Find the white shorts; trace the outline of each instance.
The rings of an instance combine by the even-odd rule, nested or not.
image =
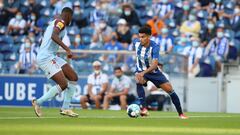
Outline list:
[[[59,57],[56,56],[56,57],[50,60],[45,62],[41,62],[37,63],[40,68],[44,71],[46,76],[47,76],[48,80],[50,78],[57,73],[63,69],[61,67],[66,64],[68,63],[63,59]]]

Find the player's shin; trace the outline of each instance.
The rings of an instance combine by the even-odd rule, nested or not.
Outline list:
[[[172,102],[174,105],[179,115],[183,114],[180,102],[178,95],[174,92],[174,90],[171,91],[173,92],[167,93],[170,95]]]
[[[70,108],[70,104],[75,91],[76,91],[76,84],[78,83],[71,81],[69,81],[68,87],[64,92],[64,99],[62,107],[62,110],[66,110]]]
[[[141,107],[146,107],[145,98],[145,92],[143,86],[141,84],[137,84],[137,90],[138,98],[140,102]]]
[[[60,86],[58,85],[54,85],[56,86],[51,87],[47,93],[46,93],[36,101],[38,105],[41,105],[42,103],[51,99],[57,95],[62,92],[62,90]]]

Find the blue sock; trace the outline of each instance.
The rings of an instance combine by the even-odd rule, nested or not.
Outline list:
[[[51,87],[47,93],[46,93],[36,101],[38,105],[41,105],[42,103],[51,99],[60,93],[61,93],[62,90],[60,86],[58,85],[54,85],[56,86]]]
[[[179,115],[183,113],[182,110],[179,98],[175,92],[173,91],[170,93],[169,94],[171,98],[172,102],[174,105]]]
[[[137,84],[137,90],[138,98],[140,102],[140,105],[142,105],[142,107],[146,107],[145,98],[145,92],[143,86],[141,84]]]
[[[68,87],[64,92],[64,99],[62,107],[62,110],[70,109],[70,105],[72,98],[73,95],[76,90],[76,84],[75,86],[76,83],[73,84],[73,82],[69,82]]]

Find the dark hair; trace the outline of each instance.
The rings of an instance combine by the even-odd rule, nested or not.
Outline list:
[[[72,15],[73,15],[73,10],[72,9],[68,7],[65,7],[63,8],[61,13],[68,13]]]
[[[148,26],[144,26],[139,29],[139,33],[143,33],[147,35],[151,35],[151,28]]]
[[[114,71],[119,70],[120,70],[122,71],[121,67],[117,66],[119,67],[114,67]]]

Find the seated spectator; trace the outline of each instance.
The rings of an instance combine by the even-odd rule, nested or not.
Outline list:
[[[14,17],[17,13],[19,11],[20,5],[20,1],[18,0],[5,0],[7,1],[4,0],[4,8],[8,11],[9,15],[10,18]]]
[[[35,41],[35,37],[34,33],[30,32],[29,33],[27,37],[26,37],[21,45],[19,52],[20,53],[24,52],[25,50],[25,44],[30,44],[31,48],[31,51],[35,53],[37,55],[38,50],[39,48],[36,43]]]
[[[120,19],[121,18],[125,19],[130,26],[130,27],[134,25],[141,26],[141,24],[138,16],[136,12],[131,5],[127,4],[124,4],[122,8],[123,13],[120,15]]]
[[[113,32],[112,28],[109,26],[107,24],[105,20],[101,20],[99,24],[99,27],[95,27],[94,29],[94,33],[92,39],[92,44],[91,42],[90,47],[91,49],[96,48],[102,48],[104,44],[110,41],[112,37],[111,33]]]
[[[91,104],[95,103],[96,110],[101,108],[101,102],[102,102],[108,87],[108,76],[106,74],[102,73],[101,68],[101,63],[99,61],[95,61],[94,60],[93,65],[94,72],[88,76],[88,82],[87,80],[88,86],[88,94],[83,96],[81,96],[80,100],[81,106],[83,109],[87,109],[87,103]]]
[[[209,19],[211,20],[208,21],[207,28],[204,29],[203,27],[203,32],[200,36],[202,41],[203,46],[206,46],[209,42],[209,41],[215,37],[216,35],[216,28],[214,24],[213,20]]]
[[[117,23],[117,30],[116,28],[117,38],[118,36],[117,41],[118,41],[122,44],[125,49],[127,49],[130,43],[131,43],[131,39],[132,35],[129,27],[125,19],[119,19]]]
[[[147,21],[147,24],[151,27],[152,35],[153,36],[158,36],[161,32],[161,30],[165,25],[162,19],[160,19],[157,15],[153,15],[155,16],[150,20]]]
[[[26,21],[24,20],[21,12],[18,12],[15,17],[11,19],[8,25],[8,32],[6,32],[12,35],[21,35],[25,33],[26,23]]]
[[[173,11],[171,3],[170,4],[169,0],[161,0],[161,1],[158,5],[157,9],[155,9],[159,12],[157,12],[160,19],[164,20],[169,19],[171,19],[173,15],[174,12]]]
[[[29,31],[32,31],[36,34],[38,34],[43,30],[36,25],[37,23],[37,18],[36,14],[32,12],[30,16],[27,21],[26,29]]]
[[[69,48],[71,49],[75,49],[82,50],[86,49],[87,47],[81,43],[81,38],[80,34],[77,34],[75,37],[74,41],[70,46]],[[83,59],[87,58],[87,54],[85,53],[74,53],[72,57],[73,60],[85,60]]]
[[[201,59],[203,51],[201,47],[198,46],[200,46],[200,42],[198,38],[193,38],[191,39],[192,45],[193,46],[189,46],[184,49],[183,54],[183,55],[188,56],[188,75],[189,77],[193,77],[198,76],[196,75],[200,72],[200,68],[199,61]]]
[[[111,41],[105,44],[104,49],[105,50],[112,51],[123,50],[122,44],[121,43],[117,41],[117,36],[116,32],[112,32],[111,36],[112,35]],[[104,61],[106,61],[110,63],[117,63],[122,61],[122,57],[124,57],[120,54],[110,54],[108,55],[104,55]]]
[[[152,106],[153,103],[157,103],[157,110],[162,111],[163,109],[163,107],[168,97],[168,94],[164,91],[158,88],[150,81],[147,82],[147,88],[146,86],[147,90],[151,93],[146,97],[146,104],[149,110],[154,110],[154,108]],[[167,73],[163,72],[163,65],[162,63],[158,63],[158,67],[162,72],[165,77],[169,80],[169,77]]]
[[[79,29],[83,27],[87,26],[87,20],[86,16],[83,15],[84,11],[82,8],[81,10],[80,3],[79,1],[75,1],[73,7],[74,12],[73,16],[72,20],[73,18],[73,23],[77,26],[78,26]]]
[[[101,21],[103,20],[107,21],[108,20],[108,16],[107,12],[103,9],[100,2],[96,2],[96,4],[95,9],[91,12],[90,16],[90,20],[89,20],[91,24],[92,27],[96,27],[100,25]]]
[[[213,56],[216,62],[217,72],[220,72],[221,70],[221,65],[223,61],[224,63],[224,60],[226,60],[228,54],[229,48],[229,42],[227,38],[225,37],[224,36],[224,29],[220,27],[217,30],[217,36],[215,38],[211,39],[211,40],[207,46],[206,49],[204,56]]]
[[[184,21],[181,26],[180,28],[180,32],[185,34],[190,37],[191,36],[195,37],[199,37],[199,35],[201,28],[200,22],[196,19],[196,16],[192,13],[191,13],[188,18],[188,20]]]
[[[127,93],[130,91],[131,83],[131,79],[125,75],[123,73],[122,69],[120,67],[116,67],[115,69],[114,67],[114,72],[115,76],[112,82],[110,89],[106,94],[104,98],[103,107],[104,110],[106,110],[110,107],[109,106],[110,101],[116,102],[116,103],[120,104],[122,110],[125,110],[127,107],[127,99],[131,96]]]
[[[4,2],[2,1],[0,1],[0,19],[1,17],[0,22],[0,26],[6,26],[8,22],[9,17],[9,13],[5,7]]]
[[[34,13],[36,17],[35,21],[36,20],[39,18],[41,9],[43,9],[43,6],[36,2],[36,0],[28,0],[27,12],[23,13],[25,17],[26,16],[29,16],[29,13]]]
[[[16,65],[16,69],[19,74],[33,74],[36,70],[37,69],[36,62],[36,54],[32,51],[31,50],[31,44],[30,42],[26,42],[24,46],[24,51],[20,53],[19,60],[17,64]]]
[[[179,26],[181,25],[183,21],[187,20],[190,13],[190,2],[188,0],[184,0],[186,1],[183,1],[183,3],[180,2],[176,4],[174,16],[174,18],[178,27]]]
[[[72,9],[73,6],[71,1],[67,0],[60,0],[56,3],[55,8],[53,12],[53,15],[60,15],[62,10],[64,7],[68,7]]]
[[[162,35],[158,37],[158,41],[157,44],[159,44],[160,48],[160,53],[171,53],[173,49],[173,40],[168,34],[168,30],[166,27],[161,30]]]
[[[174,52],[180,54],[182,54],[184,50],[187,46],[189,46],[188,38],[187,38],[185,34],[181,34],[181,36],[179,40],[175,46],[174,47]]]

